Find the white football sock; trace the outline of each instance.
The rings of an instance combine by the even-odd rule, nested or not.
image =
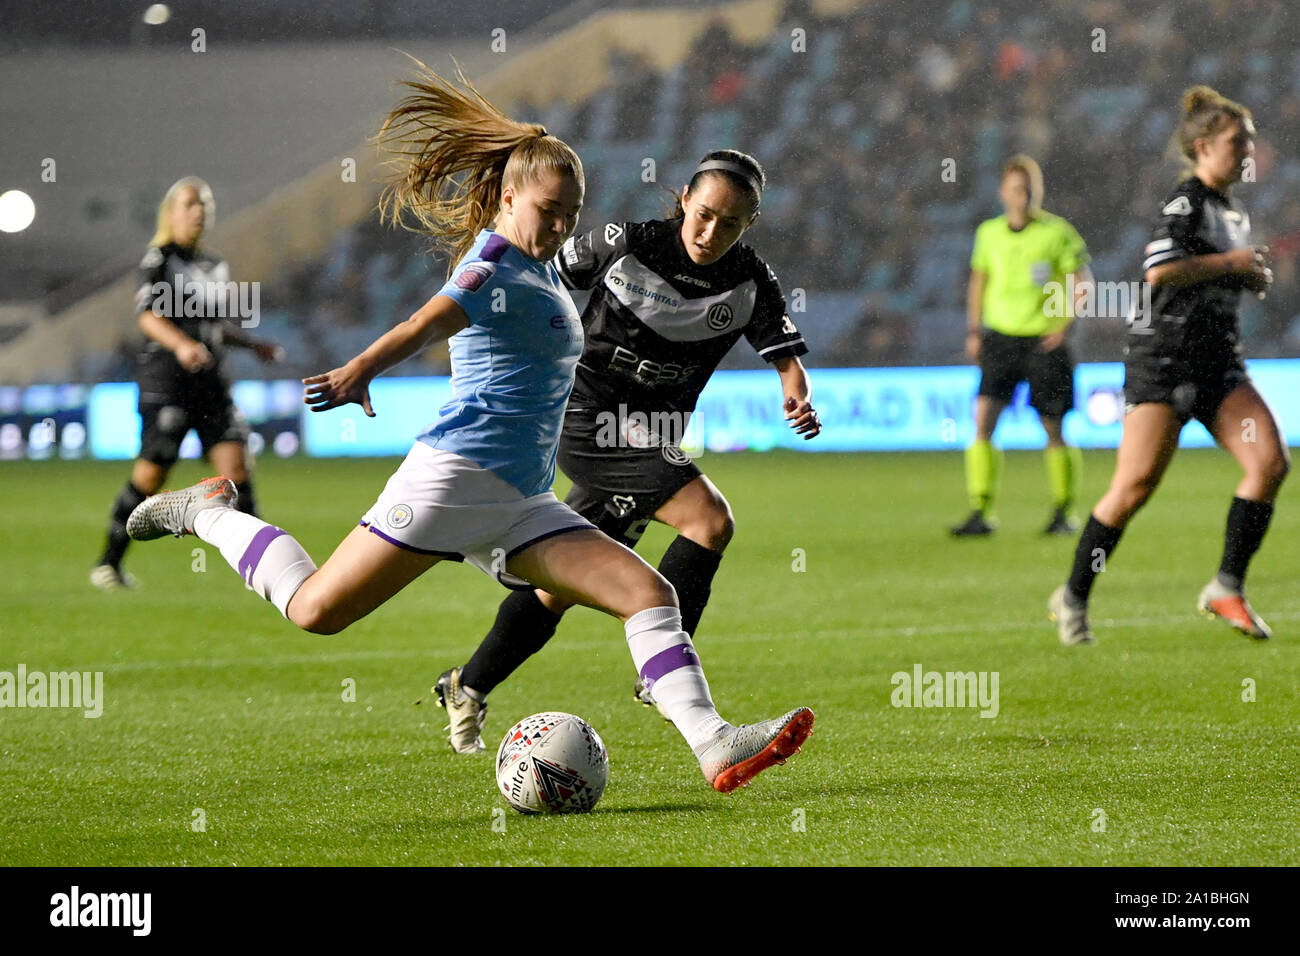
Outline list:
[[[255,517],[228,507],[216,507],[200,511],[194,519],[194,533],[201,539],[219,548],[223,557],[245,582],[246,586],[270,602],[286,617],[289,602],[303,582],[316,571],[316,565],[297,541],[285,531]]]
[[[693,750],[701,748],[730,725],[719,716],[712,700],[707,681],[690,638],[682,629],[680,611],[670,606],[643,610],[629,618],[625,625],[629,649],[638,672],[656,702],[661,705]]]

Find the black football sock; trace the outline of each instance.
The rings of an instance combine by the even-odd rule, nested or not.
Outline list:
[[[683,630],[693,638],[701,617],[711,593],[711,584],[722,558],[721,553],[702,546],[680,534],[668,547],[659,565],[659,571],[673,586],[677,593],[681,613]]]
[[[1123,528],[1114,528],[1106,525],[1091,515],[1080,536],[1070,577],[1067,584],[1067,592],[1077,606],[1087,604],[1096,575],[1105,569],[1105,563],[1113,552],[1123,533]]]
[[[137,489],[129,479],[117,495],[112,509],[105,550],[97,563],[101,565],[108,564],[115,568],[119,567],[130,540],[126,530],[127,519],[136,506],[145,500],[147,495]]]
[[[1270,523],[1274,508],[1273,504],[1234,497],[1229,510],[1226,524],[1224,552],[1218,574],[1219,581],[1226,587],[1240,591],[1249,563],[1261,544]]]
[[[260,518],[256,505],[251,480],[246,481],[235,485],[238,496],[236,502],[236,510]]]
[[[541,649],[554,634],[561,617],[547,609],[537,597],[533,589],[514,591],[502,601],[494,624],[461,671],[460,682],[485,696],[511,675],[527,658]]]

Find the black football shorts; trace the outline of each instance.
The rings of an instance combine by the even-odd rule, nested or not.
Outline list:
[[[979,363],[981,377],[978,394],[1006,404],[1010,402],[1019,383],[1027,380],[1030,390],[1030,404],[1042,417],[1061,418],[1074,407],[1074,366],[1068,344],[1064,343],[1049,352],[1042,351],[1039,336],[1010,336],[985,328],[982,332]]]
[[[692,458],[670,439],[681,434],[674,428],[656,428],[654,418],[649,418],[650,429],[642,428],[637,421],[620,420],[616,413],[571,409],[566,415],[557,455],[558,466],[574,484],[564,502],[610,537],[634,548],[654,514],[684,486],[703,474]],[[660,430],[676,434],[660,435]]]
[[[1234,351],[1216,356],[1204,355],[1190,359],[1149,354],[1129,355],[1125,362],[1124,400],[1128,410],[1142,403],[1163,403],[1171,406],[1180,422],[1185,423],[1195,416],[1213,435],[1218,408],[1226,396],[1249,379],[1244,363]]]
[[[205,453],[214,445],[226,442],[246,442],[249,435],[248,425],[233,403],[227,390],[219,387],[199,387],[183,390],[168,396],[151,393],[142,397],[139,407],[142,423],[141,447],[138,457],[169,469],[178,459],[182,440],[191,428],[195,429]]]

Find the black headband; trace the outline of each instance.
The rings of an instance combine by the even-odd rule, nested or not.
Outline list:
[[[697,167],[692,177],[701,173],[714,170],[730,172],[740,177],[748,183],[761,198],[763,190],[761,184],[751,169],[738,163],[721,159],[711,159],[703,162]]]

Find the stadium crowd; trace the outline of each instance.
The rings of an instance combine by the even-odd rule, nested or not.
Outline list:
[[[748,237],[793,288],[805,289],[813,365],[962,364],[962,318],[971,241],[977,222],[1000,212],[995,192],[1002,161],[1019,150],[1038,157],[1047,179],[1045,207],[1075,223],[1089,245],[1098,280],[1136,282],[1154,206],[1179,176],[1170,142],[1180,90],[1194,82],[1209,83],[1252,108],[1258,129],[1256,182],[1239,185],[1256,232],[1274,250],[1276,282],[1266,302],[1250,301],[1243,311],[1243,339],[1248,357],[1300,355],[1300,55],[1279,0],[1168,0],[1141,9],[1117,0],[1009,2],[994,7],[963,0],[873,1],[843,15],[819,16],[804,0],[789,0],[778,29],[752,48],[737,41],[719,21],[700,35],[683,64],[661,75],[636,55],[624,54],[612,71],[620,80],[579,105],[519,103],[515,115],[534,117],[575,145],[587,166],[588,198],[582,225],[661,214],[674,187],[707,149],[724,144],[751,151],[766,164],[770,183],[759,223]],[[441,279],[446,264],[429,259],[414,236],[382,229],[373,216],[338,236],[328,256],[263,289],[264,335],[287,345],[291,362],[270,372],[245,359],[233,372],[249,377],[317,372],[417,307]],[[1073,342],[1081,360],[1117,360],[1122,346],[1122,316],[1081,320]],[[446,371],[446,349],[402,366],[407,375]],[[1218,53],[1192,55],[1190,35],[1219,37]],[[641,181],[646,157],[656,160],[657,184]]]

